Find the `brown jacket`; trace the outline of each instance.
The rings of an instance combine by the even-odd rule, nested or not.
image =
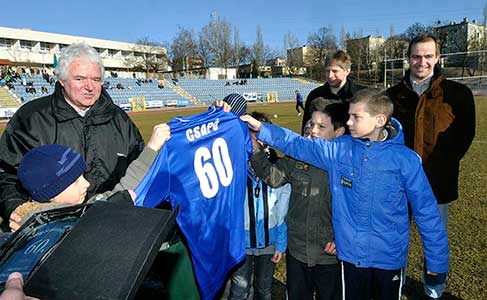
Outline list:
[[[422,157],[423,165],[438,202],[442,204],[448,203],[458,198],[458,181],[459,163],[467,151],[475,135],[475,107],[474,100],[471,90],[466,86],[457,82],[448,80],[436,70],[429,88],[419,97],[412,89],[409,80],[410,76],[408,71],[400,83],[387,90],[394,103],[394,110],[393,117],[399,120],[403,127],[406,146],[412,148]]]

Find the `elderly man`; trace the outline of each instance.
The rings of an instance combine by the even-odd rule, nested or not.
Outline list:
[[[28,200],[28,196],[17,181],[16,172],[19,163],[24,154],[34,147],[46,144],[61,144],[72,148],[82,154],[88,165],[85,177],[90,183],[86,199],[95,194],[111,190],[124,174],[131,161],[138,157],[144,147],[144,143],[138,129],[125,112],[114,104],[107,92],[102,87],[104,68],[100,57],[95,49],[84,43],[70,45],[61,51],[55,73],[58,79],[53,94],[26,103],[14,114],[0,140],[0,214],[4,221],[3,226],[9,221],[15,225],[17,216],[15,210]]]
[[[325,64],[325,73],[326,83],[323,85],[311,91],[307,97],[305,104],[304,114],[302,124],[302,132],[309,119],[311,119],[311,102],[318,97],[331,100],[340,100],[341,102],[345,102],[352,97],[355,92],[366,87],[354,84],[348,77],[351,71],[351,67],[352,63],[351,58],[347,53],[341,50],[340,49],[326,59]]]
[[[421,156],[424,169],[437,200],[440,213],[445,224],[448,220],[448,204],[458,198],[458,185],[459,165],[460,161],[467,151],[475,135],[475,109],[474,100],[471,90],[466,86],[457,82],[448,80],[442,75],[437,64],[440,58],[439,40],[433,35],[422,35],[413,39],[409,45],[407,54],[410,67],[401,82],[391,88],[387,91],[394,103],[394,116],[403,124],[405,144],[414,150]],[[435,277],[425,273],[425,292],[428,299],[437,299],[441,297],[445,284],[445,273]]]

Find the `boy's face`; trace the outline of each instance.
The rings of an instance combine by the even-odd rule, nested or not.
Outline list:
[[[345,70],[334,61],[332,61],[325,69],[325,76],[326,80],[331,87],[336,88],[341,88],[346,82],[347,78],[348,74],[349,76],[350,70]]]
[[[85,178],[82,174],[80,177],[63,191],[52,199],[51,202],[58,203],[74,205],[82,203],[85,199],[88,187],[91,185]]]
[[[372,141],[377,141],[379,134],[382,129],[382,125],[379,116],[372,116],[367,112],[366,105],[362,103],[350,103],[349,112],[349,119],[346,124],[349,126],[350,134],[355,138],[367,138]]]
[[[311,124],[310,131],[311,129],[310,136],[313,137],[321,138],[326,140],[330,140],[340,135],[341,135],[339,129],[335,130],[331,121],[331,118],[326,114],[315,110],[312,114]]]

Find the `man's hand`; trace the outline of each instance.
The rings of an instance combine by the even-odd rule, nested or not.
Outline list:
[[[39,300],[36,298],[25,296],[25,295],[23,291],[23,281],[22,276],[19,272],[15,272],[10,274],[8,278],[5,286],[5,290],[0,294],[0,299],[5,300]]]
[[[336,255],[336,246],[334,241],[330,242],[325,243],[324,252],[330,255]]]
[[[170,139],[171,135],[170,134],[170,127],[165,123],[161,124],[159,124],[154,126],[153,130],[152,135],[147,145],[147,146],[155,151],[159,151],[166,141]]]
[[[275,251],[273,257],[272,256],[271,261],[277,264],[282,259],[283,255],[283,253],[278,251]]]
[[[244,115],[240,117],[241,120],[247,123],[248,127],[252,130],[256,132],[260,131],[261,127],[262,127],[262,123],[249,115]]]

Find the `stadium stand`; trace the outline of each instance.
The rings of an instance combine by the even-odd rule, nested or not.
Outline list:
[[[105,87],[115,103],[120,106],[129,110],[132,97],[143,96],[145,97],[147,108],[151,108],[173,106],[187,106],[192,104],[189,99],[181,96],[168,86],[162,84],[160,89],[158,80],[152,79],[114,78],[112,77],[107,77],[104,81]],[[32,76],[22,75],[27,81],[32,83],[32,87],[37,91],[33,93],[26,92],[26,86],[22,85],[22,80],[18,80],[14,82],[14,88],[12,91],[22,103],[50,94],[54,91],[54,86],[47,83],[40,75]],[[46,87],[47,93],[41,93],[41,87]]]
[[[115,103],[126,110],[131,110],[133,97],[144,97],[146,108],[180,107],[194,105],[208,105],[216,100],[220,100],[230,93],[240,93],[248,100],[262,102],[269,100],[269,96],[272,95],[272,100],[285,101],[295,99],[295,90],[299,90],[305,98],[312,89],[320,85],[315,82],[309,82],[303,79],[281,78],[223,80],[191,79],[179,79],[177,83],[164,80],[133,78],[124,78],[106,77],[103,84]],[[10,91],[17,96],[18,101],[13,100],[19,106],[19,101],[23,103],[50,94],[54,91],[54,85],[49,84],[41,75],[22,75],[22,79],[14,81],[14,88]],[[35,89],[35,93],[27,92],[25,82]]]
[[[0,108],[11,108],[18,107],[22,104],[9,92],[8,88],[4,87],[3,87],[1,88],[0,89]]]
[[[267,93],[277,93],[277,100],[282,101],[295,99],[295,90],[299,90],[305,98],[311,90],[319,86],[319,84],[302,80],[298,80],[290,78],[266,78],[264,79],[246,79],[224,80],[192,79],[178,79],[178,86],[182,88],[197,99],[206,104],[209,104],[216,100],[220,100],[230,93],[239,93],[249,100],[262,101],[266,101]],[[257,96],[253,100],[252,96]]]

